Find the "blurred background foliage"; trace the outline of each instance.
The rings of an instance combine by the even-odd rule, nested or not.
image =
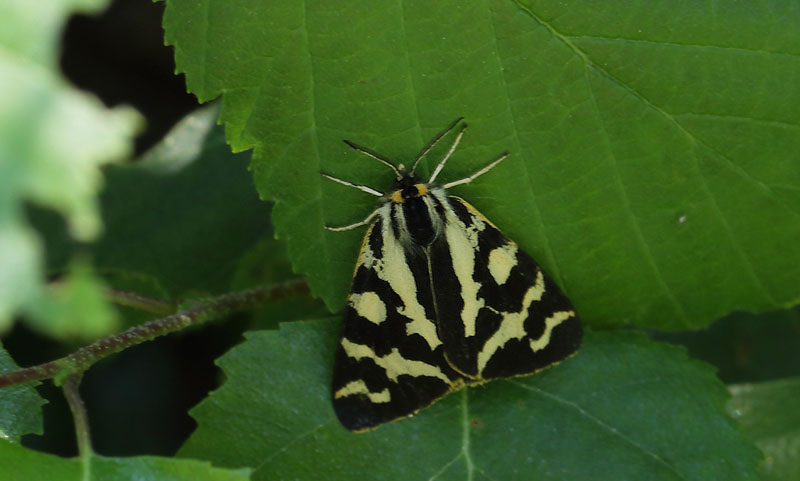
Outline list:
[[[183,118],[200,107],[193,95],[186,93],[183,76],[175,75],[172,49],[163,45],[161,22],[164,3],[116,1],[98,15],[73,15],[63,33],[60,67],[71,84],[95,94],[109,107],[124,105],[135,107],[146,119],[145,128],[135,139],[134,164],[105,166],[105,186],[99,198],[105,232],[91,244],[73,240],[61,215],[30,203],[25,214],[44,240],[47,272],[56,277],[70,270],[76,258],[89,260],[107,285],[165,299],[214,294],[293,276],[281,242],[272,239],[268,204],[259,201],[247,169],[250,153],[232,154],[224,139],[222,126],[216,126],[216,107],[205,108],[176,127]],[[102,455],[174,454],[195,426],[187,411],[221,381],[213,360],[241,340],[240,333],[250,327],[274,327],[275,320],[323,312],[320,303],[307,299],[275,305],[255,315],[243,315],[136,346],[98,364],[85,374],[81,388],[90,416],[96,451]],[[66,355],[88,342],[86,337],[43,335],[26,323],[17,322],[3,337],[3,345],[19,366],[33,365]],[[77,454],[71,416],[60,390],[47,381],[36,388],[48,402],[44,406],[44,435],[23,436],[23,445],[69,457]],[[153,318],[134,309],[115,307],[120,330]],[[173,152],[169,147],[199,141],[202,152]],[[136,236],[138,241],[119,248],[122,240]],[[172,142],[158,143],[175,127]]]
[[[251,153],[231,154],[221,127],[212,127],[204,134],[204,153],[178,171],[161,170],[158,160],[173,155],[162,146],[152,150],[179,120],[200,107],[193,96],[186,93],[184,78],[174,74],[173,50],[164,46],[161,25],[164,3],[115,1],[99,16],[76,15],[71,18],[61,40],[60,68],[71,83],[98,96],[107,106],[132,105],[146,118],[146,128],[135,140],[134,153],[139,165],[105,167],[106,186],[99,199],[106,231],[94,242],[71,241],[64,219],[45,208],[29,205],[26,214],[45,242],[47,272],[56,278],[88,258],[109,285],[161,297],[213,294],[253,284],[291,278],[292,273],[281,242],[272,239],[268,205],[259,200],[247,167]],[[101,363],[85,374],[82,389],[92,423],[95,449],[102,455],[174,454],[196,425],[186,412],[222,382],[214,360],[241,340],[241,332],[252,327],[275,327],[271,322],[324,314],[322,304],[309,298],[286,305],[277,305],[257,316],[246,314],[136,346]],[[732,313],[699,332],[650,333],[654,338],[685,345],[692,356],[713,364],[724,383],[740,385],[800,376],[800,308],[756,315],[743,312]],[[44,408],[44,435],[25,435],[23,445],[68,457],[76,454],[71,416],[58,389],[45,382],[36,389],[48,401]],[[33,365],[65,355],[85,343],[85,339],[56,340],[21,322],[3,336],[3,345],[19,366]],[[123,254],[114,250],[117,241],[138,232],[152,233]],[[118,307],[119,326],[124,327],[144,321],[145,315]],[[764,402],[738,386],[734,391],[740,403],[731,410],[746,410],[745,402]],[[172,212],[203,214],[202,232],[191,230],[192,218],[169,218]],[[120,266],[127,262],[141,268],[136,276],[104,266]],[[214,239],[220,235],[232,240],[224,245],[231,250],[220,252]],[[774,432],[760,432],[757,425],[745,425],[752,435],[770,437]],[[193,279],[214,280],[206,285],[197,285]],[[197,116],[216,116],[215,111],[205,110]],[[148,215],[126,215],[126,210],[144,212]],[[161,261],[168,257],[174,262],[168,266]],[[165,224],[173,229],[152,229]]]

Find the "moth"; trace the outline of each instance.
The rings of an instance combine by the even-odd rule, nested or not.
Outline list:
[[[531,374],[574,354],[582,340],[582,327],[570,302],[533,259],[500,232],[496,226],[462,198],[448,195],[447,189],[473,181],[509,157],[507,151],[470,176],[439,185],[435,181],[463,137],[467,124],[461,125],[451,145],[426,182],[414,175],[419,162],[463,119],[459,118],[436,136],[417,155],[410,170],[370,150],[345,140],[345,144],[391,168],[395,175],[394,186],[385,193],[365,185],[353,184],[322,172],[323,177],[381,198],[378,207],[362,221],[341,227],[325,227],[333,231],[347,231],[369,224],[356,264],[351,289],[343,315],[341,338],[335,357],[332,392],[334,411],[344,427],[355,432],[370,430],[386,422],[413,415],[452,391],[498,378]]]

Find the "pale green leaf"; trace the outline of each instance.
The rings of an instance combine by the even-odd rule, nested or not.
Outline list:
[[[796,408],[800,397],[800,378],[789,378],[782,380],[750,384],[741,384],[729,386],[733,397],[728,405],[728,409],[733,417],[741,424],[744,432],[752,438],[765,455],[764,471],[767,479],[771,481],[789,481],[800,479],[800,411]]]
[[[92,271],[90,266],[85,261],[76,261],[71,265],[67,274],[57,282],[50,284],[47,288],[48,295],[28,309],[28,323],[36,329],[53,337],[63,339],[80,338],[92,340],[112,332],[118,327],[118,316],[116,310],[108,303],[104,293],[105,287],[103,283]]]
[[[58,67],[58,40],[65,22],[73,11],[96,10],[108,2],[93,0],[60,0],[41,3],[15,0],[0,6],[0,78],[0,331],[7,327],[12,314],[29,309],[43,298],[42,252],[38,239],[28,226],[23,211],[24,202],[31,202],[56,210],[67,219],[71,234],[77,239],[88,240],[97,236],[102,229],[95,196],[103,184],[99,165],[126,156],[131,150],[131,139],[140,122],[138,114],[128,108],[106,109],[98,99],[70,87],[60,75]]]

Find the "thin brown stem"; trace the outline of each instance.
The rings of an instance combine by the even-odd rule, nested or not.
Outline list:
[[[37,380],[55,378],[58,384],[71,374],[81,373],[101,359],[132,346],[181,329],[240,311],[257,308],[279,299],[306,294],[309,290],[306,282],[300,279],[273,286],[264,286],[222,295],[215,297],[196,301],[195,305],[171,315],[142,324],[98,340],[60,359],[35,366],[0,374],[0,388],[11,385]]]
[[[81,459],[86,460],[94,453],[91,444],[90,430],[87,411],[80,395],[79,389],[81,374],[71,374],[62,387],[65,396],[73,416],[74,423],[79,455]]]

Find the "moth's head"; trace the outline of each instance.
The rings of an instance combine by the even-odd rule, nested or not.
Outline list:
[[[429,191],[427,184],[419,179],[415,174],[407,172],[402,165],[399,168],[400,175],[395,181],[393,187],[388,196],[389,200],[396,203],[402,203],[410,199],[418,198],[426,195]]]

